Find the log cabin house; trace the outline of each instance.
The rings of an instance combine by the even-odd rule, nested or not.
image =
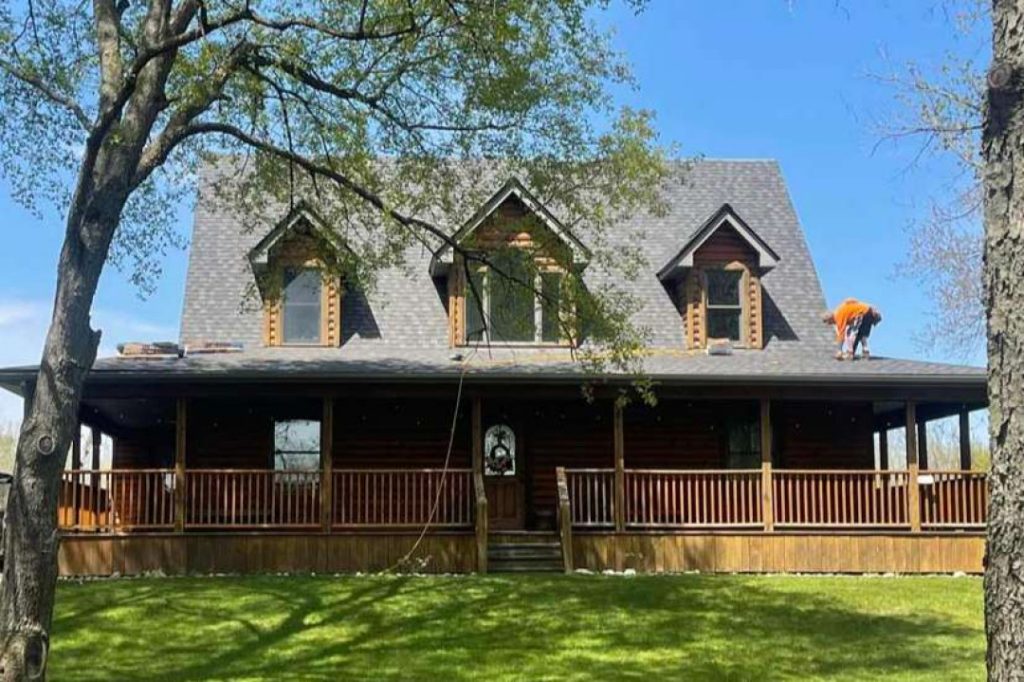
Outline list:
[[[592,400],[581,397],[582,373],[560,340],[552,304],[504,292],[479,273],[480,305],[467,305],[467,285],[451,249],[409,248],[405,267],[384,272],[370,295],[320,276],[305,247],[325,229],[307,206],[296,206],[261,233],[248,234],[232,215],[201,199],[196,210],[180,333],[183,355],[100,358],[88,378],[79,419],[94,435],[91,453],[76,444],[60,490],[60,565],[63,575],[234,572],[333,572],[382,570],[407,562],[421,570],[443,572],[586,568],[591,570],[789,572],[980,572],[986,507],[984,474],[972,469],[968,413],[986,407],[985,372],[979,368],[879,357],[857,362],[835,362],[831,332],[818,319],[827,305],[806,242],[777,165],[769,161],[702,161],[689,170],[686,182],[665,185],[665,215],[637,215],[621,227],[623,236],[642,226],[648,271],[626,285],[644,304],[637,321],[652,332],[644,370],[657,384],[658,405],[617,404],[618,389],[632,378],[610,372],[597,378]],[[544,240],[584,275],[589,251],[515,178],[499,183],[490,202],[451,222],[455,238],[493,249]],[[959,415],[960,461],[938,463],[929,456],[926,423]],[[31,397],[35,367],[0,369],[0,386]],[[240,304],[249,288],[276,276],[283,293],[250,310]],[[112,466],[100,467],[99,434],[113,440]],[[556,291],[561,270],[540,273],[540,285]],[[727,356],[705,352],[717,338],[731,341]],[[480,332],[479,310],[494,312],[489,330]],[[502,229],[527,216],[533,231]],[[889,448],[892,433],[901,433],[899,448]],[[876,347],[885,349],[884,324]]]

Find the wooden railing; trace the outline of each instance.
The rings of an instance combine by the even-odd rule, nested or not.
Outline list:
[[[925,529],[979,529],[985,526],[987,497],[985,473],[966,471],[927,471],[919,473],[917,497],[910,494],[911,476],[910,471],[844,470],[769,470],[624,470],[625,527],[630,528],[767,528],[764,509],[770,509],[772,526],[780,530],[864,528],[911,529],[910,503],[919,498],[921,526]],[[573,527],[586,529],[613,527],[615,494],[614,473],[611,469],[570,469],[565,471]]]
[[[614,469],[578,469],[568,470],[562,469],[566,479],[566,484],[570,507],[569,515],[574,526],[581,527],[614,527]]]
[[[153,530],[172,528],[174,524],[174,478],[172,469],[94,470],[70,470],[63,472],[58,503],[58,524],[62,529],[80,531]]]
[[[566,471],[563,467],[557,467],[556,472],[556,481],[558,505],[557,512],[560,546],[562,555],[564,572],[568,574],[573,572],[574,568],[572,537],[572,525],[569,486]]]
[[[626,527],[755,527],[762,524],[761,470],[627,470],[625,476]]]
[[[471,469],[447,469],[398,470],[377,469],[373,470],[335,470],[333,474],[334,511],[332,525],[336,527],[416,526],[451,527],[472,527],[474,519],[474,495]]]
[[[187,470],[186,475],[185,528],[309,528],[318,526],[320,509],[320,473],[315,471],[227,470]]]
[[[775,470],[772,474],[775,527],[901,527],[909,525],[908,502],[909,474],[905,471],[844,470],[838,471]]]
[[[919,475],[919,483],[922,526],[926,528],[983,528],[986,522],[987,498],[986,477],[984,473],[971,471],[927,471]]]
[[[489,529],[488,514],[488,503],[483,476],[480,470],[472,471],[475,511],[475,538],[477,561],[477,573],[486,574],[488,569],[488,533]]]

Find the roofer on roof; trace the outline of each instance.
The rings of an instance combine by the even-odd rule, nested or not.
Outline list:
[[[856,354],[857,346],[861,345],[863,358],[867,360],[870,356],[868,341],[872,327],[881,322],[882,318],[880,313],[875,307],[853,298],[847,298],[833,311],[826,312],[821,319],[825,323],[834,325],[839,346],[836,355],[836,360],[853,359]]]

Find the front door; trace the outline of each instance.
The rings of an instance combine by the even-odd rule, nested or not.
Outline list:
[[[517,447],[516,435],[512,428],[505,424],[494,424],[486,430],[484,439],[483,466],[486,492],[488,500],[488,512],[489,528],[495,530],[523,529],[525,520],[525,508],[522,463],[523,458]]]

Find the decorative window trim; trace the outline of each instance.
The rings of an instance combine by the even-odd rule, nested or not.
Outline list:
[[[763,320],[762,291],[760,277],[748,264],[741,261],[704,262],[690,270],[683,282],[682,291],[685,308],[684,318],[687,344],[690,349],[705,349],[710,339],[708,333],[708,290],[706,272],[714,270],[741,271],[742,275],[740,283],[740,341],[731,340],[736,348],[755,349],[763,349]]]
[[[459,258],[458,267],[449,278],[449,341],[451,346],[458,347],[488,346],[509,347],[529,347],[566,348],[571,346],[571,341],[564,337],[562,326],[566,317],[564,297],[563,302],[559,309],[560,321],[558,340],[547,340],[543,339],[544,315],[544,300],[541,294],[544,274],[558,274],[563,278],[569,276],[563,268],[550,264],[549,259],[537,258],[537,271],[534,277],[534,339],[518,341],[494,340],[490,338],[490,327],[485,328],[482,339],[470,339],[468,325],[471,291]],[[485,312],[489,309],[490,297],[489,268],[483,264],[476,268],[482,275],[481,293],[484,299],[482,303]]]
[[[320,333],[319,340],[315,342],[286,342],[284,338],[283,281],[285,269],[310,269],[324,271],[323,264],[317,259],[308,259],[282,258],[275,262],[273,271],[267,276],[273,278],[270,290],[275,294],[264,301],[264,345],[274,347],[336,347],[341,345],[341,330],[343,287],[340,277],[326,276],[322,278],[320,314]]]

